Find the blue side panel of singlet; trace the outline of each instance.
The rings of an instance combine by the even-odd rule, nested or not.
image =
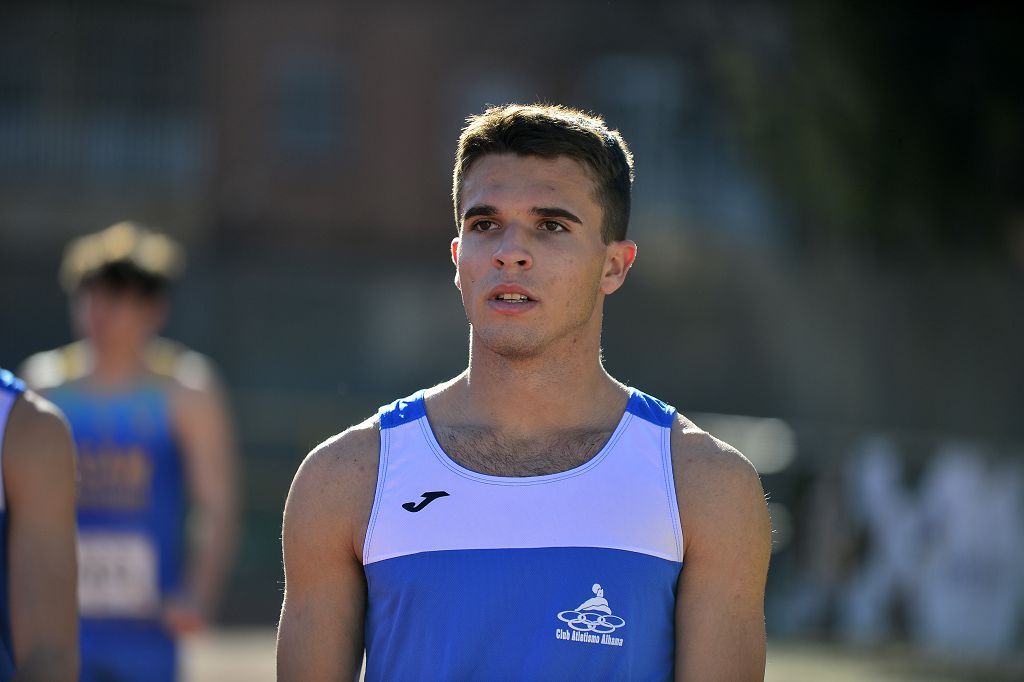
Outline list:
[[[673,673],[673,615],[676,585],[682,564],[635,552],[585,547],[453,550],[412,554],[366,565],[369,605],[366,620],[367,680],[528,680],[613,679],[670,680]],[[611,613],[574,611],[587,599],[594,597],[593,584],[599,582]]]
[[[8,586],[9,576],[8,563],[6,497],[6,490],[4,494],[5,502],[4,506],[0,511],[0,682],[5,682],[13,677],[15,671],[9,609]],[[7,370],[0,369],[0,392],[9,399],[21,394],[25,389],[24,383]],[[4,424],[0,424],[0,467],[3,461],[3,436],[5,432]]]
[[[129,531],[146,535],[157,549],[161,595],[166,595],[180,589],[183,554],[182,528],[184,509],[183,469],[172,428],[166,391],[159,385],[148,385],[133,391],[109,395],[86,393],[74,386],[59,387],[46,395],[63,410],[70,424],[78,450],[79,464],[79,498],[78,523],[80,531]],[[125,458],[137,458],[129,465],[137,469],[140,456],[149,472],[148,482],[144,489],[121,489],[118,480],[129,477],[108,476],[105,472],[121,465]],[[83,619],[83,629],[89,627],[91,619]],[[134,622],[131,629],[137,629],[141,624]]]

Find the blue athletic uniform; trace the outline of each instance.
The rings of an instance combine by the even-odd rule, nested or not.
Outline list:
[[[25,390],[25,384],[8,371],[0,368],[0,682],[5,682],[13,677],[15,671],[10,619],[8,593],[9,572],[8,567],[6,491],[3,485],[3,448],[7,422],[11,409],[18,398]]]
[[[163,627],[160,618],[162,601],[182,588],[184,489],[182,462],[172,428],[166,378],[160,372],[168,363],[151,364],[150,371],[131,388],[115,392],[98,391],[73,378],[46,390],[44,395],[62,409],[69,422],[78,451],[79,606],[81,617],[81,682],[146,681],[170,682],[176,678],[177,656],[175,640]],[[65,355],[66,366],[72,366],[76,345],[55,352]]]
[[[606,445],[589,461],[568,471],[544,476],[512,477],[489,476],[465,469],[443,452],[426,418],[422,392],[381,408],[378,482],[362,556],[369,594],[365,628],[367,680],[669,680],[674,670],[674,616],[677,581],[682,568],[683,545],[670,456],[670,432],[676,410],[632,388],[627,408]]]

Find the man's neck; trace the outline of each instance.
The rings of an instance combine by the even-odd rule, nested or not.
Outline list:
[[[145,364],[145,345],[135,348],[106,348],[90,344],[93,361],[92,369],[89,373],[89,383],[99,388],[118,388],[136,383],[144,372]]]
[[[566,352],[547,352],[531,358],[510,358],[496,354],[473,340],[468,369],[453,381],[445,391],[446,414],[457,415],[463,423],[485,426],[512,436],[527,436],[606,427],[621,418],[628,397],[624,387],[605,372],[600,360],[599,343],[588,349],[575,342]]]

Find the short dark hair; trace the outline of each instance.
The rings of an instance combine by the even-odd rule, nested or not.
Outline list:
[[[97,285],[102,288],[119,293],[131,292],[147,299],[161,298],[167,294],[170,287],[170,281],[166,278],[142,270],[127,262],[121,261],[104,265],[81,279],[75,291],[79,292]]]
[[[580,163],[593,178],[597,198],[603,210],[602,239],[606,243],[625,239],[631,206],[631,187],[634,176],[632,155],[619,132],[609,128],[601,117],[559,105],[534,104],[528,105],[509,104],[489,108],[481,114],[469,117],[460,136],[454,166],[452,197],[457,228],[461,224],[460,203],[462,183],[473,162],[486,155],[507,153],[545,158],[568,157]]]
[[[73,240],[65,249],[61,265],[60,280],[63,288],[72,295],[93,284],[101,284],[117,291],[132,291],[147,297],[155,298],[164,295],[184,266],[184,251],[176,242],[167,236],[132,222],[121,222],[95,233]]]

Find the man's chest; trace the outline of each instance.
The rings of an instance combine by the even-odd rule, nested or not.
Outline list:
[[[436,429],[436,435],[439,445],[450,458],[466,469],[487,475],[500,476],[540,476],[562,472],[580,466],[595,456],[611,436],[612,430],[576,430],[527,438],[504,435],[491,429],[473,426],[441,426]]]

